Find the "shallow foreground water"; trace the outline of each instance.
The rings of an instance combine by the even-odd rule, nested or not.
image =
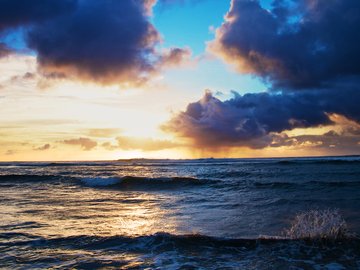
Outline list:
[[[312,210],[337,209],[346,222],[348,230],[355,234],[360,234],[360,158],[356,157],[336,158],[256,159],[154,160],[137,160],[106,162],[52,163],[0,163],[0,268],[23,269],[35,268],[116,269],[327,269],[360,269],[360,242],[355,235],[334,241],[324,241],[294,239],[283,233],[290,228],[296,214]]]

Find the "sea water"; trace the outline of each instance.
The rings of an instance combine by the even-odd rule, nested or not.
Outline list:
[[[9,162],[0,164],[0,268],[7,269],[185,269],[360,269],[360,242],[357,237],[360,233],[360,157],[328,157],[321,158],[263,159],[139,160],[97,162],[45,162],[33,163]]]

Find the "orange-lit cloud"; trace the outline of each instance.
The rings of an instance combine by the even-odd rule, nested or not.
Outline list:
[[[196,62],[191,58],[192,54],[191,50],[188,48],[183,49],[179,48],[173,48],[169,49],[165,49],[161,57],[161,63],[162,67],[178,67],[184,65],[190,65]]]
[[[6,155],[10,156],[15,154],[16,152],[17,151],[13,150],[10,149],[6,151],[5,154]]]
[[[324,91],[320,93],[314,92],[301,92],[289,94],[283,93],[279,94],[273,93],[260,93],[241,95],[234,93],[234,97],[230,100],[222,101],[214,97],[210,91],[206,92],[202,99],[188,105],[185,111],[175,114],[171,120],[162,126],[163,130],[173,134],[178,138],[188,141],[192,147],[209,149],[215,152],[219,149],[242,147],[253,149],[259,149],[283,147],[289,147],[294,148],[315,146],[325,148],[337,146],[349,150],[357,151],[360,138],[357,109],[349,106],[344,108],[343,104],[352,103],[352,99],[360,94],[356,90],[344,90],[341,96],[337,91]],[[310,134],[304,135],[307,128],[323,128],[327,126],[331,128],[322,133],[314,135]],[[292,130],[297,130],[298,134],[286,134]],[[340,102],[343,97],[346,101]]]
[[[51,148],[51,145],[47,143],[48,144],[43,144],[45,145],[37,147],[33,150],[39,151],[43,151],[48,150]]]
[[[97,146],[97,142],[88,138],[81,137],[77,139],[70,139],[61,141],[61,143],[63,143],[69,145],[75,145],[80,146],[83,150],[88,151],[92,150],[93,149]]]

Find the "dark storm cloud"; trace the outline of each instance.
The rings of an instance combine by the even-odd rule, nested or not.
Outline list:
[[[157,3],[161,5],[166,6],[177,4],[188,4],[186,3],[194,4],[205,1],[207,0],[158,0]]]
[[[209,49],[229,62],[235,64],[240,72],[253,74],[270,83],[271,91],[266,92],[241,95],[235,93],[234,98],[224,101],[217,99],[209,92],[198,102],[190,103],[185,111],[179,113],[163,126],[163,129],[185,139],[192,141],[194,145],[204,147],[220,147],[243,146],[254,148],[308,145],[316,145],[320,140],[322,147],[345,145],[353,145],[355,149],[359,149],[360,134],[330,136],[331,134],[289,137],[283,132],[297,128],[315,127],[333,124],[330,116],[335,113],[360,124],[360,64],[360,36],[358,32],[360,25],[360,1],[354,0],[302,0],[298,1],[286,0],[273,0],[271,10],[265,10],[257,0],[232,0],[230,10],[223,25],[216,31],[216,39],[209,44]]]
[[[25,31],[25,40],[28,47],[36,52],[39,71],[48,79],[74,79],[86,81],[91,81],[102,84],[116,84],[120,83],[135,85],[141,84],[145,82],[169,63],[174,64],[179,57],[187,54],[188,50],[177,49],[171,50],[171,56],[156,51],[156,47],[161,41],[160,35],[149,20],[152,8],[156,1],[152,0],[36,0],[29,1],[11,0],[6,1],[0,0],[0,31],[11,30],[15,27],[22,27]]]
[[[230,10],[223,25],[217,31],[216,40],[210,44],[210,50],[224,58],[228,62],[233,63],[242,72],[255,74],[272,83],[273,87],[285,89],[292,88],[327,87],[329,82],[335,79],[341,79],[360,74],[360,37],[358,29],[360,28],[360,0],[312,0],[286,1],[279,0],[273,1],[273,9],[269,10],[264,9],[257,0],[233,0]]]
[[[57,17],[43,24],[39,24],[32,28],[27,37],[29,47],[38,52],[38,62],[43,73],[63,75],[65,77],[71,77],[75,76],[84,80],[93,80],[104,84],[120,82],[135,81],[139,83],[150,73],[154,72],[154,64],[152,59],[155,55],[154,47],[160,39],[158,33],[148,20],[145,6],[143,1],[125,0],[127,1],[107,0],[98,1],[94,0],[79,1],[78,8],[74,11],[62,16]]]
[[[76,7],[78,1],[76,0],[19,0],[0,0],[0,31],[9,28],[21,26],[28,24],[32,24],[37,22],[41,22],[45,20],[64,13],[68,13]]]
[[[200,101],[189,104],[186,110],[176,115],[162,127],[165,131],[173,133],[177,136],[192,140],[194,145],[204,147],[243,146],[254,148],[263,148],[271,145],[280,132],[297,128],[306,128],[332,124],[328,114],[340,114],[351,120],[360,122],[360,111],[357,104],[360,99],[360,92],[358,88],[349,87],[340,91],[335,89],[318,91],[310,91],[274,93],[265,92],[241,95],[235,93],[233,98],[222,102],[208,91]],[[282,140],[283,145],[286,140]]]

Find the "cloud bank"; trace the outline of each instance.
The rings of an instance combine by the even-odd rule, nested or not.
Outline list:
[[[207,91],[201,100],[189,104],[185,110],[173,116],[171,120],[162,126],[164,130],[189,141],[196,146],[204,148],[212,148],[241,146],[256,149],[285,146],[304,145],[308,142],[321,142],[322,147],[343,144],[359,150],[360,133],[355,132],[329,133],[322,136],[288,137],[285,132],[298,128],[310,128],[335,124],[332,115],[340,115],[356,124],[360,123],[360,72],[359,59],[360,37],[358,31],[360,24],[360,2],[353,0],[344,1],[338,0],[324,1],[326,0],[273,1],[271,10],[264,9],[257,0],[232,0],[230,9],[223,24],[216,31],[216,39],[208,44],[209,50],[227,62],[236,66],[239,73],[250,73],[269,83],[270,90],[266,92],[241,95],[235,92],[232,99],[221,101]]]
[[[246,146],[252,148],[263,148],[273,143],[274,134],[297,128],[306,128],[332,124],[329,114],[340,114],[355,121],[360,122],[360,111],[357,104],[360,99],[360,91],[351,88],[340,92],[336,90],[308,91],[287,93],[273,93],[269,92],[240,95],[235,92],[233,99],[222,101],[213,96],[210,92],[206,92],[202,99],[188,105],[186,110],[176,115],[162,127],[165,131],[173,133],[179,137],[191,139],[195,145],[202,147],[241,146]]]

